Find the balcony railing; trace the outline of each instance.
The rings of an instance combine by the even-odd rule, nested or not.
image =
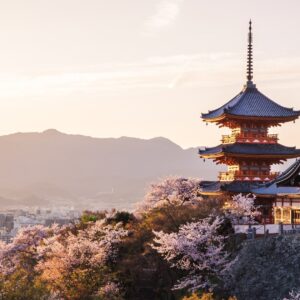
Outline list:
[[[257,134],[256,136],[247,136],[240,134],[236,135],[223,135],[222,138],[222,143],[225,144],[229,144],[237,142],[242,143],[277,143],[278,141],[278,135],[276,134],[261,135]]]
[[[247,173],[249,174],[244,174],[243,172],[237,171],[235,172],[220,172],[219,175],[219,180],[222,181],[231,181],[235,180],[242,181],[261,181],[266,182],[274,179],[279,176],[280,173],[278,172],[271,172],[268,174],[267,175],[262,172],[256,172],[255,174],[251,172]]]

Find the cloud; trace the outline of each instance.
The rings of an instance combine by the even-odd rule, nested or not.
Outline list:
[[[202,87],[210,87],[220,83],[219,77],[224,77],[221,84],[226,85],[234,83],[234,78],[240,78],[236,74],[240,69],[238,55],[233,53],[199,54],[188,54],[150,57],[145,60],[125,63],[104,64],[79,70],[69,69],[54,69],[47,72],[32,74],[30,76],[22,74],[8,74],[0,73],[0,97],[19,97],[24,95],[37,96],[79,93],[89,94],[94,93],[117,94],[122,93],[127,90],[146,89],[163,89],[195,86]],[[229,73],[224,76],[224,70]]]
[[[226,86],[235,86],[240,82],[241,88],[245,80],[245,65],[242,60],[243,55],[239,53],[219,53],[201,54],[197,53],[170,56],[150,57],[146,60],[123,63],[105,64],[79,70],[56,69],[47,72],[28,75],[0,73],[0,98],[11,97],[36,96],[52,96],[77,93],[102,95],[113,94],[120,94],[131,90],[188,88],[192,87],[205,88],[218,88]],[[300,88],[300,57],[287,58],[267,59],[255,62],[257,66],[254,76],[254,80],[260,86],[275,88]]]
[[[162,0],[162,1],[158,3],[155,14],[152,16],[145,22],[144,31],[143,33],[147,35],[152,35],[157,33],[169,27],[174,23],[180,12],[180,9],[182,4],[184,0]]]
[[[173,56],[151,57],[142,61],[124,63],[104,64],[79,70],[69,69],[54,69],[42,72],[33,73],[29,75],[0,73],[0,97],[18,97],[24,95],[42,96],[52,94],[67,94],[79,92],[82,93],[97,93],[101,92],[116,93],[122,92],[126,90],[152,88],[156,89],[167,88],[173,88],[188,85],[208,83],[210,76],[206,76],[215,63],[221,64],[222,59],[225,61],[232,58],[230,54],[224,54],[216,59],[215,56],[200,54],[174,55]],[[207,77],[198,82],[199,76],[205,76]]]

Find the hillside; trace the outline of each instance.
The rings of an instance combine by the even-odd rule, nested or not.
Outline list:
[[[197,149],[193,148],[185,150],[169,140],[161,137],[147,140],[126,137],[116,138],[93,138],[85,136],[64,134],[51,128],[41,133],[17,133],[0,137],[0,203],[2,208],[18,206],[64,206],[64,205],[97,209],[114,207],[121,208],[130,208],[143,194],[147,185],[158,178],[169,175],[179,175],[204,178],[208,179],[215,178],[217,169],[211,162],[204,162],[198,158]]]

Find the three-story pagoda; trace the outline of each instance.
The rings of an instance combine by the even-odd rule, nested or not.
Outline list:
[[[253,81],[252,26],[251,20],[249,24],[248,44],[247,67],[247,81],[241,92],[224,105],[219,108],[202,115],[203,121],[217,124],[221,127],[227,127],[231,129],[231,134],[222,137],[222,143],[215,147],[199,150],[200,157],[204,158],[212,159],[218,164],[226,164],[228,168],[227,172],[221,172],[219,176],[219,182],[226,190],[226,183],[230,183],[227,188],[234,187],[232,191],[243,192],[246,186],[253,186],[253,184],[270,182],[276,178],[279,174],[271,171],[271,165],[281,163],[287,159],[300,157],[300,149],[285,146],[278,143],[278,136],[273,134],[269,134],[269,129],[275,126],[279,126],[283,123],[296,120],[300,115],[300,111],[296,111],[291,108],[287,108],[280,105],[270,99],[259,91]],[[207,191],[219,189],[215,185],[207,186]],[[246,188],[245,193],[250,191]]]

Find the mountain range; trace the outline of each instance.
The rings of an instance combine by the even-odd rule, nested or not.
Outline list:
[[[209,179],[216,178],[217,168],[212,162],[199,159],[196,148],[184,149],[166,138],[159,137],[148,140],[128,137],[114,138],[93,138],[88,136],[65,134],[54,129],[50,129],[40,133],[17,133],[0,137],[0,204],[2,208],[31,207],[51,207],[72,206],[79,209],[108,209],[113,207],[121,209],[131,209],[137,201],[141,200],[149,184],[169,175],[176,175]]]

